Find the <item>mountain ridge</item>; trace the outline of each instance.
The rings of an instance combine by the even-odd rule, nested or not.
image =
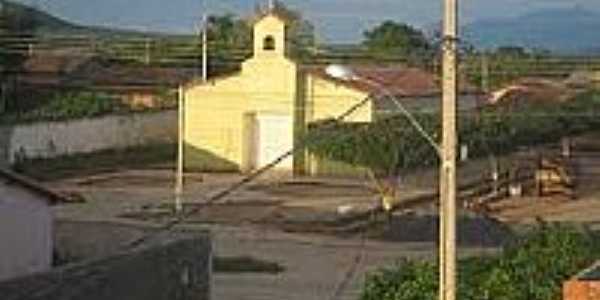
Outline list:
[[[564,9],[550,9],[535,11],[518,17],[501,19],[490,19],[476,21],[463,27],[463,35],[465,39],[479,48],[487,49],[510,45],[531,48],[547,49],[554,52],[570,54],[586,54],[600,49],[600,34],[598,30],[600,26],[600,12],[575,7]]]

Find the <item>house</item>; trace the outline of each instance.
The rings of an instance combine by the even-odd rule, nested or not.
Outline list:
[[[100,64],[99,63],[86,65],[72,73],[67,81],[68,87],[102,92],[117,97],[124,103],[135,109],[171,107],[175,107],[176,101],[175,92],[179,84],[188,80],[194,73],[193,69],[146,66],[131,66],[115,64]]]
[[[575,71],[564,81],[569,87],[574,88],[581,88],[585,89],[588,88],[592,88],[596,89],[600,88],[600,71]]]
[[[404,66],[384,67],[362,66],[355,69],[360,76],[379,82],[377,86],[358,81],[341,81],[327,75],[322,66],[302,66],[289,58],[286,39],[286,19],[270,11],[257,20],[254,26],[254,55],[243,63],[240,72],[229,76],[212,79],[207,82],[192,81],[185,88],[185,168],[194,170],[251,171],[266,166],[299,144],[308,125],[313,122],[337,117],[366,98],[384,98],[381,92],[382,88],[402,98],[406,102],[418,102],[424,99],[432,99],[435,104],[440,101],[440,91],[436,76],[419,69]],[[304,151],[297,151],[295,154],[279,162],[273,169],[281,171],[293,171],[298,174],[318,172],[316,159]],[[370,122],[382,112],[397,109],[393,106],[382,105],[382,101],[369,101],[343,120],[349,122]]]
[[[573,98],[578,92],[577,90],[572,88],[567,84],[561,81],[552,80],[540,78],[522,78],[514,82],[491,93],[486,101],[490,104],[501,104],[505,103],[518,104],[518,102],[538,102],[559,103],[567,101]]]
[[[37,50],[23,62],[22,72],[19,76],[19,83],[25,87],[33,87],[39,89],[52,89],[63,85],[70,74],[83,66],[94,62],[96,57],[91,53],[75,48],[60,48],[62,49],[44,50]]]
[[[128,65],[110,62],[95,54],[79,49],[65,48],[50,50],[38,50],[24,62],[23,71],[19,76],[20,94],[32,99],[43,98],[55,92],[62,91],[91,91],[108,94],[115,97],[135,109],[171,107],[175,106],[176,99],[173,95],[179,84],[191,78],[194,70],[190,69],[161,67],[138,65]],[[40,103],[34,100],[34,104]]]
[[[64,200],[61,196],[48,190],[31,180],[0,167],[0,281],[21,277],[34,273],[44,272],[50,269],[52,264],[53,244],[53,220],[51,205]]]

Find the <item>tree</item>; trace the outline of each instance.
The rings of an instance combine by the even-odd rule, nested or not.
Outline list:
[[[397,115],[367,123],[358,124],[327,120],[311,124],[307,137],[311,141],[306,145],[311,153],[321,158],[344,163],[366,169],[380,190],[382,198],[393,198],[398,188],[397,183],[386,180],[419,169],[429,169],[439,165],[438,154],[410,121],[403,115]],[[525,102],[520,104],[519,113],[515,113],[510,104],[483,107],[478,114],[463,114],[458,121],[458,131],[461,139],[460,144],[468,147],[470,158],[480,158],[492,155],[504,155],[516,150],[521,146],[532,146],[559,141],[561,137],[576,135],[600,129],[600,123],[594,114],[600,111],[600,93],[592,90],[566,102],[553,105],[542,102]],[[434,113],[412,113],[416,120],[434,141],[439,141],[442,126],[439,111]],[[572,118],[573,114],[581,117]]]
[[[275,13],[284,17],[288,22],[288,48],[290,57],[299,60],[309,59],[316,45],[315,33],[315,29],[312,23],[305,19],[299,11],[288,8],[284,3],[278,0],[274,2],[274,7]]]
[[[396,56],[409,57],[430,56],[432,48],[430,43],[423,32],[409,25],[388,20],[372,29],[365,32],[364,37],[363,45],[367,47],[371,53],[380,56]]]
[[[209,17],[208,21],[209,31],[209,42],[212,46],[211,56],[221,62],[226,61],[245,59],[252,52],[252,26],[253,20],[241,18],[231,14],[226,15],[214,16]],[[285,18],[288,23],[288,48],[290,57],[300,60],[307,58],[310,54],[315,44],[314,26],[308,21],[304,19],[298,11],[288,8],[281,1],[276,1],[274,7],[275,13]],[[260,16],[267,12],[264,8],[256,7],[256,14]]]
[[[529,55],[527,50],[525,48],[517,46],[501,46],[496,49],[496,55],[507,57],[512,57],[519,58],[526,57]]]
[[[17,102],[8,100],[11,98],[16,99],[16,82],[18,73],[22,70],[22,66],[27,57],[26,48],[27,40],[33,38],[33,32],[37,25],[32,13],[26,7],[5,1],[0,1],[0,72],[2,73],[1,84],[2,85],[0,102],[0,112],[14,110]]]
[[[233,68],[238,62],[248,57],[252,50],[252,29],[249,21],[239,18],[232,14],[227,14],[223,15],[213,15],[208,17],[208,44],[209,46],[211,73],[217,73],[226,72]]]

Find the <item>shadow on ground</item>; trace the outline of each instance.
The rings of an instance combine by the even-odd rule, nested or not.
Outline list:
[[[439,238],[439,217],[436,215],[401,215],[394,216],[387,222],[381,225],[379,231],[371,232],[370,237],[376,239],[393,242],[437,242]],[[457,221],[457,236],[459,246],[472,247],[495,247],[500,246],[509,240],[512,236],[512,232],[508,226],[502,223],[486,217],[472,214],[474,215],[461,215]]]
[[[223,204],[208,206],[188,205],[184,206],[184,212],[187,216],[186,223],[224,224],[235,225],[252,224],[291,233],[306,234],[319,234],[347,238],[352,238],[366,233],[369,239],[390,242],[412,242],[435,243],[439,240],[438,219],[437,214],[409,214],[395,215],[389,218],[382,214],[373,215],[341,216],[336,213],[300,207],[283,207],[281,203],[264,201],[255,201],[250,203],[238,204]],[[466,247],[497,247],[509,240],[512,235],[510,228],[502,223],[480,215],[462,212],[457,221],[457,227],[458,245]],[[167,222],[176,216],[170,210],[164,207],[157,209],[126,214],[120,217],[156,222]]]

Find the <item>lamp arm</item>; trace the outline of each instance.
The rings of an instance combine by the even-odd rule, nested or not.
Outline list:
[[[376,88],[380,90],[387,96],[391,99],[394,104],[417,130],[427,141],[434,149],[437,155],[441,158],[441,148],[427,132],[409,111],[403,106],[397,97],[386,88],[382,85],[377,82],[367,78],[362,77],[358,77],[357,80],[361,81]]]

